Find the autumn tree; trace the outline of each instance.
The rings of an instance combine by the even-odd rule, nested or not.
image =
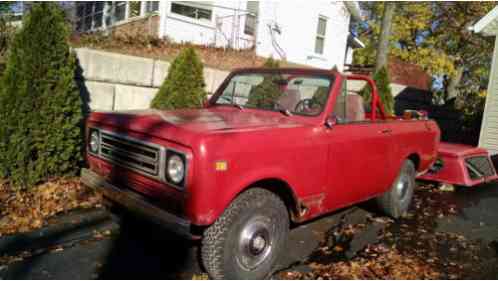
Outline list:
[[[431,36],[437,39],[434,44],[436,48],[443,50],[453,63],[454,69],[453,73],[445,75],[444,79],[446,83],[445,92],[447,98],[456,97],[462,89],[470,90],[477,93],[483,79],[482,74],[488,77],[488,73],[486,70],[490,68],[491,58],[495,41],[490,37],[485,37],[474,33],[468,28],[489,12],[496,4],[493,2],[434,2],[435,12],[433,21],[436,26],[433,31]]]
[[[168,110],[184,108],[197,108],[201,107],[203,102],[208,95],[204,89],[205,85],[203,73],[203,65],[200,59],[192,47],[188,47],[181,51],[181,52],[173,61],[169,69],[167,77],[154,99],[152,100],[151,107],[157,109]]]
[[[494,7],[494,2],[399,2],[393,17],[393,23],[390,41],[389,55],[397,57],[403,61],[413,63],[422,67],[431,74],[440,77],[443,81],[445,99],[456,96],[458,91],[472,85],[481,85],[491,60],[492,48],[492,40],[470,32],[467,27],[474,23]],[[376,55],[384,6],[381,2],[361,2],[361,8],[365,11],[366,21],[358,24],[357,29],[360,38],[367,46],[354,52],[354,62],[360,64],[374,64]],[[478,92],[477,88],[472,90]]]
[[[419,2],[413,3],[398,3],[396,12],[393,17],[393,23],[391,33],[389,40],[390,45],[389,50],[389,55],[398,57],[402,60],[420,65],[433,74],[441,74],[449,72],[453,70],[446,57],[440,52],[436,51],[434,47],[435,39],[430,36],[433,8],[431,3]],[[354,56],[355,63],[362,64],[374,64],[376,57],[382,18],[384,7],[382,2],[361,2],[361,7],[364,11],[366,16],[366,21],[358,24],[357,31],[361,41],[365,43],[366,47],[355,51]],[[445,63],[441,63],[440,60],[445,60]]]

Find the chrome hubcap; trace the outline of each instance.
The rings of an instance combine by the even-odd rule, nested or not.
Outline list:
[[[259,235],[258,235],[251,240],[251,243],[250,248],[252,253],[256,255],[260,254],[265,248],[266,246],[266,241],[264,237]]]
[[[255,268],[267,259],[270,255],[273,244],[273,238],[275,234],[275,229],[270,219],[262,216],[258,216],[251,219],[243,228],[239,238],[238,248],[239,248],[236,259],[241,266],[242,267],[247,270],[251,270]]]
[[[400,198],[402,200],[406,195],[408,188],[408,181],[406,177],[401,177],[399,181],[396,186],[397,192],[399,196],[399,200]]]

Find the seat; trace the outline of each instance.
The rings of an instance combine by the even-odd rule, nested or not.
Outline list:
[[[357,94],[348,94],[347,96],[346,109],[346,117],[349,122],[362,121],[366,120],[365,119],[365,113],[364,102],[363,97]]]
[[[294,111],[296,106],[299,102],[301,98],[300,96],[301,96],[299,91],[295,89],[287,89],[278,99],[278,103],[284,108],[290,111]]]

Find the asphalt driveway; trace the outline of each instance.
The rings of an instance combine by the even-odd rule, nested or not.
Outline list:
[[[186,279],[206,277],[199,262],[198,243],[179,239],[155,225],[128,215],[112,216],[109,223],[115,226],[110,235],[103,235],[97,231],[90,239],[84,239],[72,245],[47,249],[21,258],[7,265],[0,266],[0,277],[4,279],[167,279],[171,278]],[[446,216],[434,217],[434,226],[437,232],[447,232],[462,235],[495,250],[494,255],[491,260],[494,264],[487,265],[495,268],[482,277],[498,278],[498,266],[495,261],[498,256],[498,184],[489,184],[474,188],[460,189],[442,194],[440,198],[444,198],[441,202],[449,206],[455,206],[455,212]],[[303,264],[316,250],[332,229],[342,224],[362,224],[368,217],[379,215],[367,205],[339,211],[331,215],[297,227],[292,230],[285,255],[279,261],[279,270],[308,270]],[[374,222],[357,234],[349,244],[345,257],[353,257],[355,253],[368,244],[377,242],[382,225]],[[92,225],[85,231],[92,232]],[[397,235],[404,235],[401,230]]]

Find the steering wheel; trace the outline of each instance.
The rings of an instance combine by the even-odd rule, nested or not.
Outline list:
[[[299,101],[295,107],[294,111],[297,112],[309,112],[313,110],[316,106],[321,106],[319,102],[310,98],[306,98],[308,99],[303,99]]]

